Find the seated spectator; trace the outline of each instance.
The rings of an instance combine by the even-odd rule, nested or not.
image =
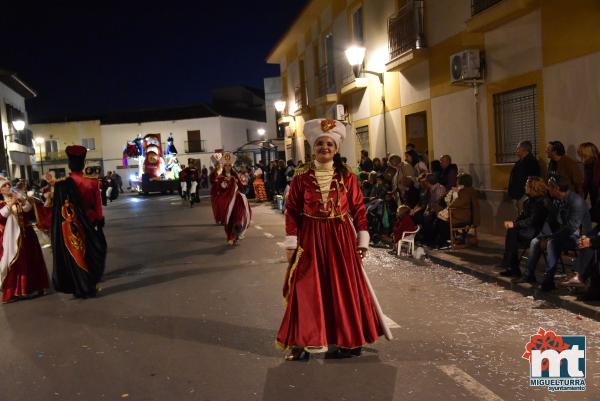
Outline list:
[[[384,179],[383,175],[379,174],[377,174],[375,184],[371,191],[370,195],[370,199],[384,199],[386,194],[389,190],[384,180]]]
[[[432,174],[420,176],[421,194],[419,203],[411,212],[414,222],[422,226],[422,233],[418,236],[419,240],[428,243],[432,241],[434,237],[434,229],[437,213],[441,211],[444,207],[444,198],[446,194],[446,188],[438,183],[436,177]]]
[[[393,240],[395,244],[402,239],[403,232],[408,232],[415,231],[417,227],[416,226],[410,215],[411,208],[406,205],[401,205],[397,208],[396,217],[396,222],[393,229]]]
[[[373,164],[373,171],[374,171],[378,173],[382,173],[383,171],[383,165],[381,159],[377,158],[375,158],[372,160]]]
[[[570,189],[570,180],[564,177],[551,177],[548,181],[548,192],[555,201],[551,207],[547,221],[548,229],[544,229],[541,234],[531,241],[526,269],[526,274],[522,281],[536,283],[535,272],[540,257],[543,251],[547,249],[547,264],[541,288],[543,292],[555,289],[554,277],[558,261],[562,251],[576,249],[582,234],[588,235],[591,231],[591,222],[588,208],[584,199]]]
[[[453,164],[449,155],[443,155],[440,159],[440,164],[441,168],[439,180],[440,184],[444,185],[448,191],[452,188],[457,186],[457,182],[458,170],[456,164]]]
[[[550,141],[546,149],[546,153],[549,161],[547,170],[549,179],[553,177],[557,179],[560,177],[567,180],[568,184],[573,191],[583,197],[584,196],[583,189],[584,177],[578,163],[573,159],[567,155],[563,144],[559,141]]]
[[[596,227],[596,230],[590,236],[584,235],[580,236],[578,255],[575,264],[576,273],[572,278],[567,281],[562,283],[562,285],[576,287],[585,287],[585,281],[592,276],[592,279],[599,274],[594,269],[594,259],[597,253],[598,245],[594,246],[592,242],[600,243],[600,238],[597,232],[600,227]]]
[[[441,175],[442,169],[441,164],[439,160],[432,160],[430,164],[431,174],[433,174],[436,178],[437,182],[439,182]]]
[[[548,200],[546,196],[547,187],[544,181],[539,177],[529,177],[525,185],[525,190],[526,198],[523,204],[523,208],[515,221],[505,221],[503,226],[507,229],[505,239],[505,247],[502,265],[506,270],[499,274],[508,277],[517,277],[521,276],[521,272],[519,268],[519,258],[518,254],[520,246],[528,247],[532,239],[539,235],[546,220],[548,213]]]
[[[372,187],[372,186],[369,180],[369,174],[365,172],[360,172],[359,177],[361,187],[361,191],[363,195],[364,201],[366,204],[369,200]]]
[[[401,184],[398,190],[399,192],[399,199],[401,204],[406,205],[411,209],[415,208],[419,202],[420,194],[418,189],[416,188],[415,183],[411,178],[407,177],[402,177]]]
[[[418,154],[415,150],[408,150],[405,153],[405,161],[409,164],[414,168],[416,177],[423,173],[428,173],[427,165],[423,162]]]
[[[462,174],[457,177],[457,182],[458,186],[452,188],[446,195],[447,213],[446,218],[442,212],[439,212],[435,220],[433,236],[434,240],[434,246],[441,248],[447,248],[450,237],[450,230],[449,219],[451,216],[453,226],[458,227],[469,225],[479,226],[480,222],[480,217],[479,204],[477,190],[472,187],[472,177],[468,174]]]
[[[359,166],[361,171],[369,172],[373,171],[373,163],[371,159],[369,157],[368,151],[366,150],[361,150],[361,157]]]
[[[579,264],[581,265],[576,264],[578,271],[582,266],[589,275],[590,273],[590,284],[584,294],[579,298],[584,301],[600,301],[600,259],[599,255],[600,245],[600,234],[596,233],[596,235],[592,235],[588,237],[584,235],[580,238],[579,247],[580,257],[576,260],[584,259],[588,261],[587,265]],[[596,231],[598,231],[598,227],[596,227]]]

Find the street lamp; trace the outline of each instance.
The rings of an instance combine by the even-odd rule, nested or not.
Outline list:
[[[39,145],[40,158],[41,176],[45,175],[44,174],[43,165],[42,148],[42,144],[44,143],[44,138],[40,137],[36,137],[38,138],[35,138],[35,143]]]
[[[25,127],[25,121],[21,119],[17,119],[12,122],[12,123],[16,131],[22,131]]]
[[[266,132],[267,131],[263,128],[259,128],[257,131],[258,135],[260,136],[264,136]]]
[[[286,101],[281,100],[277,100],[276,102],[275,100],[274,106],[277,112],[282,113],[284,110],[286,106]]]
[[[383,106],[383,117],[384,139],[384,151],[387,157],[387,136],[385,112],[385,96],[384,77],[384,73],[366,70],[363,70],[363,65],[366,49],[360,46],[352,46],[345,51],[346,57],[352,68],[355,78],[359,78],[361,73],[369,74],[377,76],[382,86],[382,95],[381,99]]]

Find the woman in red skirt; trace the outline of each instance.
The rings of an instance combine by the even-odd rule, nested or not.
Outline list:
[[[223,202],[220,196],[222,192],[218,182],[218,178],[222,172],[222,166],[221,161],[222,157],[222,153],[216,153],[210,157],[215,168],[214,169],[209,176],[209,180],[211,185],[210,193],[211,197],[211,204],[216,225],[223,225],[226,217],[227,203]]]
[[[36,234],[32,226],[35,219],[32,206],[26,198],[20,192],[12,192],[10,183],[4,179],[0,179],[0,186],[1,197],[0,202],[1,252],[0,265],[0,273],[2,293],[2,302],[7,303],[25,297],[43,294],[49,287],[48,275],[41,248]]]
[[[221,174],[218,178],[218,184],[221,192],[219,197],[220,201],[227,205],[224,222],[227,239],[229,245],[235,245],[244,235],[250,224],[251,216],[251,210],[245,195],[240,192],[242,184],[237,174],[233,168],[236,158],[231,152],[226,152],[222,157],[223,169]]]
[[[305,122],[304,133],[312,147],[314,162],[296,172],[291,184],[286,206],[286,246],[289,266],[284,286],[284,295],[287,306],[277,337],[278,346],[291,350],[285,360],[296,360],[308,357],[308,353],[328,351],[330,346],[334,346],[339,357],[359,356],[365,344],[375,342],[382,334],[391,339],[391,334],[385,323],[384,317],[362,265],[362,260],[368,248],[369,238],[366,215],[363,199],[356,176],[343,164],[337,151],[346,133],[346,128],[340,121],[318,119]]]

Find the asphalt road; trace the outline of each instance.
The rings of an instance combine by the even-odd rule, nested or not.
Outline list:
[[[280,242],[284,240],[283,217],[267,205],[254,206],[253,224],[241,246],[227,247],[223,228],[213,225],[208,199],[192,210],[174,196],[124,196],[106,209],[109,250],[107,272],[100,297],[82,301],[57,293],[0,307],[0,401],[91,400],[262,400],[266,401],[301,400],[486,400],[600,400],[600,324],[428,262],[414,263],[410,260],[396,258],[379,249],[371,250],[364,264],[386,314],[400,327],[393,329],[394,341],[381,340],[367,348],[362,357],[345,360],[314,358],[307,362],[284,362],[282,353],[275,348],[275,337],[283,312],[281,289],[285,265]],[[521,357],[528,339],[541,327],[561,335],[587,335],[586,393],[552,393],[543,388],[529,387],[529,363]]]

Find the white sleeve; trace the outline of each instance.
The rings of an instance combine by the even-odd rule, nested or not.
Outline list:
[[[28,212],[32,210],[32,205],[26,198],[25,201],[23,205],[23,210],[24,212]]]
[[[296,249],[297,247],[297,236],[286,236],[286,238],[284,242],[284,247],[287,249]]]
[[[362,230],[358,232],[357,243],[357,245],[359,249],[368,249],[369,247],[370,237],[369,232],[365,230]]]
[[[0,209],[0,214],[5,218],[9,216],[10,212],[9,206],[7,205],[6,205]]]

